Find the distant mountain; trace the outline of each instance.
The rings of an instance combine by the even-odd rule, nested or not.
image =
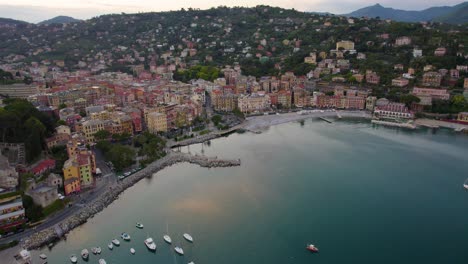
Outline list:
[[[434,21],[447,23],[454,24],[459,24],[468,23],[468,2],[463,3],[456,6],[457,8],[441,16],[435,18]]]
[[[0,24],[7,25],[23,25],[28,24],[28,22],[17,20],[12,19],[8,18],[0,18]]]
[[[81,21],[81,20],[73,18],[74,17],[64,16],[58,16],[51,19],[43,21],[38,23],[39,25],[46,24],[59,24],[68,23],[77,22]]]
[[[466,11],[466,7],[468,6],[468,2],[465,2],[451,7],[449,6],[433,7],[420,11],[412,11],[402,10],[384,7],[378,4],[360,9],[345,15],[347,16],[358,17],[379,17],[382,19],[391,19],[397,21],[408,22],[433,21],[439,21],[449,23],[455,23],[452,21],[459,21],[457,23],[464,23],[468,22]],[[459,17],[454,17],[456,13]]]

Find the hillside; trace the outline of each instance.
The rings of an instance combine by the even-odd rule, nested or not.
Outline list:
[[[77,22],[81,21],[81,20],[73,18],[74,17],[64,16],[58,16],[51,19],[43,21],[38,23],[39,25],[46,24],[59,24],[68,23]]]
[[[456,9],[452,10],[446,14],[443,15],[435,18],[434,21],[441,22],[445,23],[458,24],[468,23],[468,2],[466,2],[459,5],[458,5]]]
[[[450,6],[433,7],[420,11],[409,11],[390,8],[384,7],[382,5],[378,4],[371,6],[366,7],[347,14],[347,16],[356,17],[379,17],[382,19],[391,19],[396,21],[409,22],[431,21],[438,18],[447,16],[444,22],[451,23],[451,19],[450,18],[454,16],[449,14],[458,13],[459,9],[462,12],[459,14],[464,14],[461,9],[467,6],[468,2],[464,2],[464,3],[450,7]],[[457,20],[463,23],[468,22],[468,19],[464,20],[465,19],[461,18]]]
[[[28,22],[17,20],[12,19],[8,18],[0,18],[0,25],[24,25],[28,24]]]

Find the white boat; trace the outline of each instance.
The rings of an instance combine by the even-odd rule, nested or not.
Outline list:
[[[194,264],[194,262],[192,261],[187,264]]]
[[[135,254],[135,249],[133,248],[130,249],[131,254]]]
[[[169,235],[164,235],[163,238],[165,241],[166,242],[170,244],[172,243],[172,241]]]
[[[45,254],[41,254],[38,256],[42,259],[47,259],[47,256]]]
[[[180,255],[184,255],[184,252],[182,248],[180,247],[175,247],[174,250]]]
[[[120,245],[120,241],[117,239],[113,239],[112,242],[114,245],[119,246]]]
[[[468,191],[468,179],[466,179],[463,185],[465,189],[467,189]]]
[[[89,251],[87,249],[83,249],[81,252],[81,255],[84,260],[87,260],[89,257]]]
[[[187,233],[184,233],[183,236],[186,240],[193,243],[193,239],[191,235]]]
[[[96,255],[97,253],[98,255],[98,252],[97,247],[93,247],[92,249],[91,247],[91,252]]]
[[[106,261],[103,259],[99,259],[99,264],[106,264]]]
[[[136,227],[142,229],[144,227],[143,224],[137,222],[136,225]]]
[[[114,244],[110,243],[109,242],[108,247],[110,250],[113,250],[113,245]]]
[[[96,247],[97,254],[101,254],[102,251],[100,247]]]
[[[70,261],[73,263],[77,263],[78,259],[77,259],[76,255],[71,255],[70,257]]]
[[[148,249],[154,251],[155,251],[157,246],[156,245],[152,238],[148,237],[150,238],[145,239],[144,242]]]
[[[126,241],[130,241],[131,239],[130,235],[129,234],[124,232],[124,233],[121,234],[122,239]]]

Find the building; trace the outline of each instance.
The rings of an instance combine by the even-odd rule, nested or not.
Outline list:
[[[463,86],[465,90],[468,89],[468,78],[464,78],[464,86]]]
[[[30,171],[32,173],[36,176],[38,176],[50,170],[55,168],[56,164],[55,160],[51,159],[45,159],[47,160],[43,160],[34,166]]]
[[[81,190],[79,165],[77,161],[72,157],[65,162],[63,168],[64,181],[64,185],[65,195],[68,195],[80,192]]]
[[[278,105],[284,108],[290,108],[292,104],[292,100],[291,93],[288,89],[288,91],[284,90],[282,90],[277,94],[278,96],[278,100],[277,98],[278,104]]]
[[[270,100],[269,96],[264,94],[265,93],[259,94],[253,93],[255,94],[247,95],[241,95],[238,100],[238,108],[241,112],[245,113],[256,112],[261,112],[268,109],[270,106]]]
[[[392,102],[384,106],[376,106],[374,111],[374,115],[379,118],[383,118],[402,119],[400,118],[406,119],[410,119],[414,117],[413,114],[408,109],[405,104],[401,103],[396,103]]]
[[[424,88],[414,87],[412,93],[414,95],[418,97],[423,96],[421,97],[427,96],[431,97],[433,99],[447,100],[450,98],[450,94],[448,93],[447,89],[440,89],[428,88]]]
[[[340,41],[336,43],[336,49],[337,51],[341,49],[345,50],[346,51],[353,50],[355,49],[355,45],[354,42],[350,41]]]
[[[404,87],[408,85],[409,84],[409,80],[401,77],[397,77],[399,78],[392,79],[392,86],[400,87]]]
[[[7,201],[0,204],[0,229],[6,232],[16,227],[21,225],[26,222],[25,211],[21,197],[16,199]]]
[[[413,51],[413,57],[415,58],[422,57],[422,49],[420,49],[414,48]]]
[[[404,36],[396,38],[395,42],[395,46],[399,46],[410,45],[411,43],[411,38],[410,38],[406,36]]]
[[[312,64],[316,64],[317,63],[316,59],[317,57],[315,52],[311,52],[309,56],[304,58],[304,63]]]
[[[149,132],[155,134],[159,132],[167,132],[168,130],[168,121],[167,116],[165,113],[153,112],[148,114],[147,122],[147,127]]]
[[[0,154],[0,188],[6,189],[10,189],[15,188],[18,184],[18,173],[15,169],[14,167],[10,166],[8,159],[8,158]]]
[[[44,208],[56,201],[58,198],[57,186],[50,186],[46,183],[43,183],[37,184],[34,182],[29,185],[27,192],[26,190],[26,192],[33,200],[35,204],[39,205]]]
[[[437,56],[443,56],[445,55],[447,51],[446,48],[442,47],[437,48],[434,52],[434,55]]]
[[[468,122],[468,112],[460,112],[458,115],[458,116],[457,120],[463,122]]]
[[[105,123],[101,120],[88,120],[81,123],[81,131],[85,136],[87,143],[94,143],[95,140],[94,135],[97,132],[105,129],[104,124]]]
[[[366,98],[366,110],[372,111],[374,110],[377,99],[378,98],[374,96],[370,96]]]
[[[370,71],[368,70],[366,73],[366,82],[372,84],[379,84],[380,82],[380,78],[377,74],[376,72]]]
[[[212,95],[212,102],[213,108],[217,111],[232,111],[237,108],[238,104],[238,95],[230,93],[223,93],[222,91],[218,90],[213,90]]]
[[[427,72],[423,74],[423,78],[422,83],[423,86],[427,86],[436,87],[440,86],[442,80],[442,76],[440,73],[430,71],[432,72]]]

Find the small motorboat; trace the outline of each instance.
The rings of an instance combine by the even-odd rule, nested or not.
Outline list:
[[[184,255],[184,252],[182,248],[180,247],[175,247],[174,250],[180,255]]]
[[[126,241],[130,241],[131,239],[130,235],[129,234],[124,232],[124,233],[121,234],[122,239]]]
[[[308,244],[306,247],[306,249],[312,252],[317,253],[319,251],[317,247],[316,247],[312,244]]]
[[[84,260],[88,260],[89,256],[89,251],[87,249],[83,249],[81,252],[81,256],[83,259]]]
[[[165,241],[166,242],[170,244],[172,243],[172,241],[170,237],[171,236],[165,235],[164,234],[163,238]]]
[[[148,249],[152,251],[155,251],[157,246],[156,245],[152,238],[148,237],[150,238],[145,239],[144,242]]]
[[[41,254],[38,256],[42,259],[47,259],[47,256],[45,254]]]
[[[108,247],[110,250],[113,250],[113,245],[114,244],[110,243],[109,242]]]
[[[183,236],[186,240],[192,243],[193,243],[193,239],[191,235],[187,233],[184,233]]]
[[[463,185],[464,188],[468,190],[468,179],[466,179]]]
[[[93,247],[92,249],[91,247],[91,252],[96,255],[97,253],[98,255],[98,252],[97,247]]]
[[[99,259],[98,263],[99,261],[99,264],[106,264],[106,261],[103,259]]]
[[[113,239],[112,242],[114,245],[119,246],[120,245],[120,241],[117,239]]]
[[[77,263],[78,259],[77,259],[76,255],[71,255],[70,257],[70,261],[73,263]]]
[[[130,249],[131,254],[135,254],[135,249],[133,248]]]
[[[143,224],[142,224],[138,222],[137,221],[136,226],[137,228],[142,229],[144,227]]]
[[[101,254],[102,251],[100,247],[96,247],[96,250],[97,254]]]
[[[192,261],[187,264],[194,264],[194,262]]]

